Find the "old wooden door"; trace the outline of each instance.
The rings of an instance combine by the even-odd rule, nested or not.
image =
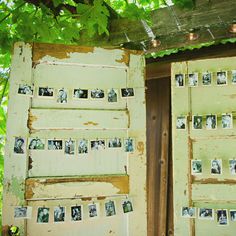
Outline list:
[[[106,235],[129,236],[133,235],[144,236],[147,230],[146,217],[146,142],[144,80],[144,60],[142,56],[133,52],[116,49],[89,48],[59,45],[17,43],[14,48],[10,81],[10,87],[5,166],[3,210],[3,226],[15,225],[20,228],[21,235],[37,236],[45,235],[66,236],[64,235],[101,236]],[[76,211],[79,215],[75,219]]]
[[[236,57],[227,58],[190,61],[172,64],[172,120],[173,142],[173,167],[174,189],[174,233],[178,236],[205,236],[209,235],[220,236],[224,235],[227,236],[235,235],[236,223],[236,160],[235,162],[236,126],[235,118],[236,104],[235,100],[236,92]]]

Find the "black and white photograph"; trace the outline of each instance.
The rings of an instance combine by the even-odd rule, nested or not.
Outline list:
[[[73,92],[73,98],[78,99],[88,99],[88,90],[86,89],[82,89],[78,88],[80,89],[74,89]]]
[[[233,209],[229,210],[230,219],[232,222],[236,222],[236,209]]]
[[[130,97],[134,97],[134,89],[132,88],[122,88],[121,91],[121,96],[124,98]]]
[[[18,206],[20,207],[15,207],[14,210],[14,218],[17,219],[30,219],[32,216],[32,207],[28,207],[20,206],[22,207]]]
[[[99,209],[98,208],[98,204],[94,203],[90,204],[88,204],[88,208],[89,218],[94,218],[98,217],[98,213],[99,215],[98,211]]]
[[[44,150],[45,148],[45,139],[35,138],[31,138],[30,137],[29,142],[28,148],[31,150]]]
[[[82,219],[82,206],[80,205],[78,206],[72,206],[71,209],[71,220],[74,221],[81,221]]]
[[[182,207],[181,212],[181,216],[187,218],[196,218],[196,208],[194,207]]]
[[[94,151],[104,150],[105,148],[105,140],[94,140],[92,141],[91,142],[91,150]]]
[[[205,72],[203,73],[202,74],[202,84],[203,86],[207,86],[211,85],[212,81],[212,74],[209,72]]]
[[[217,85],[227,85],[227,73],[224,71],[219,71],[221,72],[217,72]]]
[[[63,148],[63,141],[58,139],[54,139],[52,140],[48,140],[48,150],[62,150]]]
[[[24,154],[25,152],[25,146],[26,140],[23,138],[19,137],[15,137],[14,148],[14,153],[19,154]]]
[[[67,103],[68,99],[68,91],[66,89],[62,88],[58,90],[57,97],[57,103],[62,103],[63,104]]]
[[[88,140],[84,139],[80,139],[82,140],[78,140],[78,154],[88,154]]]
[[[209,130],[213,130],[217,128],[217,116],[215,115],[209,114],[211,115],[206,115],[206,129]]]
[[[222,160],[220,159],[213,159],[215,160],[211,160],[211,174],[214,175],[221,175],[222,173]]]
[[[70,155],[74,155],[75,153],[75,140],[69,139],[67,140],[65,140],[65,154]]]
[[[106,202],[105,205],[105,211],[107,218],[108,216],[112,216],[116,215],[115,202],[110,200],[111,201]]]
[[[122,142],[121,138],[114,137],[116,138],[112,138],[108,140],[108,148],[121,148],[122,146]]]
[[[48,223],[49,221],[49,208],[45,207],[40,207],[38,208],[37,217],[37,223]]]
[[[236,84],[236,70],[232,70],[232,81],[231,79],[232,84]]]
[[[236,160],[235,159],[231,159],[230,161],[229,159],[229,166],[230,174],[232,175],[236,175]]]
[[[217,221],[218,225],[223,226],[229,225],[228,224],[228,211],[225,209],[220,209],[216,210],[217,217]]]
[[[58,206],[54,208],[54,222],[64,222],[65,220],[65,207]]]
[[[39,87],[38,91],[38,95],[39,97],[52,98],[54,97],[54,90],[53,88],[43,87]]]
[[[208,220],[214,220],[214,209],[206,208],[199,208],[199,212],[198,217],[199,219]]]
[[[33,96],[34,88],[33,86],[24,84],[22,85],[23,84],[19,85],[18,90],[18,94],[21,95]]]
[[[233,118],[232,114],[222,114],[222,128],[225,129],[229,129],[233,128]]]
[[[122,201],[122,205],[123,211],[124,213],[128,213],[133,211],[133,205],[131,200],[130,199],[126,199]]]
[[[190,87],[194,87],[198,86],[198,73],[192,73],[188,75],[188,84]]]
[[[194,115],[192,119],[193,129],[202,129],[202,120],[203,122],[202,116],[198,115]]]
[[[135,148],[134,143],[134,139],[129,137],[130,138],[124,139],[124,146],[125,152],[134,152]]]
[[[118,100],[118,90],[111,88],[113,89],[108,89],[107,94],[108,98],[108,102],[111,103],[119,101]]]
[[[105,93],[104,90],[100,89],[94,89],[92,90],[91,91],[91,98],[94,99],[102,99],[105,97]]]
[[[191,160],[191,169],[192,175],[201,175],[202,173],[202,161],[200,160]]]
[[[184,79],[184,75],[182,74],[176,74],[175,77],[175,81],[176,87],[184,87],[185,83]]]
[[[176,123],[176,129],[180,129],[185,130],[186,128],[186,117],[184,116],[179,116],[178,118],[177,116]]]

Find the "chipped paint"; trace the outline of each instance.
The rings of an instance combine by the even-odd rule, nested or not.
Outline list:
[[[137,147],[139,154],[139,155],[143,155],[144,153],[144,143],[141,141],[139,141]]]
[[[121,59],[116,59],[116,62],[121,63],[125,63],[128,67],[129,65],[130,57],[128,52],[127,51],[123,51],[125,52],[123,53]]]
[[[86,126],[97,126],[98,124],[98,123],[91,121],[89,121],[83,124]]]
[[[17,197],[20,201],[21,203],[18,204],[24,203],[24,191],[21,190],[24,190],[25,185],[25,181],[23,179],[19,179],[13,176],[10,183],[9,182],[7,183],[8,189],[9,192],[13,194],[11,195],[17,196]]]
[[[28,116],[27,127],[31,130],[35,129],[33,127],[33,122],[37,121],[38,119],[36,116],[32,115],[31,111],[29,111]]]

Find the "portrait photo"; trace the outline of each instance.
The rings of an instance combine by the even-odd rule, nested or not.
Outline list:
[[[191,169],[192,175],[201,175],[202,173],[202,161],[200,160],[191,160]]]
[[[188,83],[190,87],[194,87],[198,86],[198,73],[192,73],[188,75]]]
[[[22,207],[15,207],[14,210],[14,218],[17,219],[30,219],[32,216],[32,207],[26,207],[20,206]]]
[[[115,138],[117,137],[110,139],[108,141],[108,147],[111,148],[121,148],[122,146],[122,142],[121,138]]]
[[[187,218],[196,218],[196,208],[194,207],[182,207],[181,212],[181,216]]]
[[[94,204],[88,204],[88,208],[89,218],[94,218],[98,217],[98,204],[92,203]]]
[[[33,96],[34,87],[30,85],[22,84],[24,85],[19,85],[18,90],[18,94],[22,95]]]
[[[211,174],[214,175],[218,175],[222,174],[222,160],[218,159],[219,160],[213,159],[215,160],[211,160]]]
[[[133,211],[133,205],[131,200],[130,199],[126,199],[122,201],[122,205],[123,211],[124,213],[128,213]]]
[[[228,211],[224,209],[225,210],[221,209],[217,209],[219,210],[216,210],[217,217],[217,221],[218,225],[223,226],[228,225],[228,213],[227,213]]]
[[[87,154],[88,152],[88,140],[84,139],[80,139],[82,140],[78,140],[78,154]]]
[[[65,220],[65,207],[58,206],[54,208],[54,222],[64,222]]]
[[[213,209],[205,208],[199,208],[199,212],[198,217],[200,219],[210,220],[214,220],[214,211]]]
[[[202,84],[203,86],[207,86],[211,85],[212,81],[212,74],[209,72],[205,72],[203,73],[202,74]]]
[[[175,77],[175,81],[176,87],[184,87],[185,83],[184,82],[184,75],[182,74],[176,74]]]
[[[222,128],[225,129],[229,129],[233,127],[233,118],[232,114],[224,114],[226,113],[222,114]]]
[[[135,149],[134,144],[134,139],[129,137],[130,138],[124,139],[124,146],[125,152],[134,152]]]
[[[232,222],[236,222],[236,209],[232,209],[229,211],[230,219]]]
[[[65,154],[70,155],[74,155],[75,153],[75,140],[69,139],[67,140],[65,140]]]
[[[224,71],[225,72],[221,71],[219,72],[217,72],[217,85],[227,85],[227,73]]]
[[[73,98],[78,99],[88,99],[88,90],[86,89],[74,89],[73,92]]]
[[[186,117],[184,116],[179,116],[178,118],[177,116],[176,123],[176,129],[180,129],[185,130],[186,128]]]
[[[38,90],[38,96],[40,97],[44,97],[53,98],[54,96],[54,90],[53,88],[43,87],[39,87]]]
[[[62,88],[58,90],[57,97],[57,103],[67,103],[68,99],[68,91],[66,89]]]
[[[112,102],[110,103],[114,102],[117,102],[118,100],[118,90],[111,88],[113,89],[108,89],[107,94],[108,98],[108,102]]]
[[[26,140],[23,138],[19,137],[15,137],[14,148],[14,153],[19,154],[24,154],[25,152],[25,146]]]
[[[232,175],[236,175],[236,160],[235,159],[231,159],[230,161],[229,159],[229,166],[230,174]]]
[[[203,121],[202,116],[196,115],[197,116],[193,116],[192,120],[193,124],[193,129],[202,129],[202,119]]]
[[[100,150],[104,150],[105,148],[105,140],[95,140],[91,141],[91,150],[99,151]]]
[[[74,221],[81,221],[82,219],[82,206],[80,205],[78,206],[72,206],[71,209],[71,220]]]
[[[112,216],[116,215],[115,204],[115,202],[113,201],[109,201],[105,203],[105,210],[106,216]]]
[[[212,130],[217,128],[217,116],[215,115],[210,114],[212,115],[206,115],[206,129],[208,130]]]
[[[236,70],[232,70],[232,81],[231,79],[232,84],[236,84]]]
[[[121,96],[124,98],[130,97],[134,97],[134,89],[132,88],[122,88],[121,91]]]
[[[49,221],[49,208],[44,207],[40,207],[38,208],[37,219],[37,223],[48,223]]]
[[[102,99],[105,97],[105,93],[104,90],[100,89],[94,89],[92,90],[91,91],[91,98],[94,99]]]
[[[61,140],[54,139],[52,140],[48,140],[48,150],[62,150],[63,146],[63,141]]]
[[[45,148],[45,139],[34,138],[30,138],[29,141],[28,149],[29,148],[31,150],[44,150]]]

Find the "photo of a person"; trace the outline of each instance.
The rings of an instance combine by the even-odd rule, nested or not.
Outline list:
[[[20,137],[16,137],[15,139],[14,148],[14,153],[19,154],[24,154],[25,152],[25,141],[24,139]]]
[[[192,169],[191,167],[192,173],[192,175],[198,175],[202,174],[202,161],[200,160],[193,160],[191,161],[191,165]]]
[[[236,210],[234,209],[232,209],[229,211],[230,215],[230,219],[232,222],[236,222]]]
[[[226,72],[219,71],[221,72],[217,72],[217,85],[227,85],[227,76]]]
[[[133,139],[129,137],[130,138],[124,139],[124,144],[125,152],[133,152],[134,150],[134,139]]]
[[[23,95],[33,96],[33,90],[34,90],[33,86],[24,84],[25,85],[19,85],[18,92],[18,94]]]
[[[225,129],[229,129],[233,127],[233,118],[232,114],[224,114],[226,113],[222,114],[222,128]]]
[[[192,73],[188,75],[188,80],[190,88],[191,87],[196,87],[198,84],[198,74],[196,73]]]
[[[64,88],[62,88],[58,90],[57,99],[57,103],[67,103],[67,99],[68,95],[67,89],[66,91]]]
[[[214,175],[218,175],[222,174],[222,160],[218,159],[219,160],[213,159],[215,160],[211,160],[211,174]]]
[[[43,87],[39,87],[38,92],[38,96],[41,97],[48,97],[52,98],[54,95],[54,89],[53,88]]]
[[[27,207],[15,207],[14,210],[14,218],[19,218],[24,219],[22,218],[27,218]]]
[[[236,70],[232,70],[232,81],[231,79],[232,84],[236,84]]]
[[[186,117],[184,116],[179,116],[178,118],[177,116],[176,125],[176,129],[184,129],[182,130],[186,129]]]
[[[217,116],[215,115],[206,115],[206,129],[209,130],[216,129],[217,125]]]
[[[121,91],[121,95],[123,98],[126,97],[134,97],[134,89],[132,88],[122,88]]]
[[[219,225],[223,226],[228,225],[228,217],[227,210],[216,210],[217,216],[217,221],[218,225]]]
[[[184,75],[182,74],[176,74],[175,77],[175,83],[176,87],[184,87]]]
[[[65,154],[72,155],[76,154],[75,153],[75,140],[69,139],[70,140],[65,140]]]
[[[63,141],[61,140],[48,140],[48,150],[62,150],[63,145]]]
[[[111,138],[113,139],[109,139],[108,142],[108,147],[111,148],[119,148],[123,145],[122,144],[121,138]]]
[[[214,220],[214,211],[213,209],[205,208],[199,208],[199,213],[198,217],[199,219]]]
[[[59,207],[55,207],[54,210],[54,222],[64,222],[65,220],[65,207],[57,206]]]
[[[205,73],[202,73],[202,84],[203,86],[207,86],[211,85],[212,81],[212,77],[211,73],[207,72],[203,72]]]
[[[88,152],[88,140],[84,139],[80,139],[82,140],[78,140],[78,154],[87,154]]]
[[[110,103],[114,102],[117,102],[118,95],[118,91],[112,88],[113,89],[108,89],[108,102],[112,102]]]
[[[236,160],[235,159],[231,159],[230,161],[229,159],[229,166],[230,174],[232,175],[236,175]]]
[[[29,144],[28,148],[31,150],[44,150],[45,146],[45,140],[37,138],[30,138],[29,140]]]
[[[123,211],[124,213],[128,213],[133,211],[133,205],[131,200],[130,199],[126,199],[122,201],[122,205]]]
[[[196,218],[196,208],[194,207],[182,207],[181,212],[181,216],[187,218]]]
[[[48,223],[49,221],[49,208],[43,207],[39,207],[38,210],[37,219],[37,223]]]
[[[93,218],[98,217],[98,208],[97,204],[89,204],[88,206],[89,214],[89,218]]]
[[[82,219],[82,206],[72,206],[71,209],[71,220],[74,221],[81,221]]]
[[[74,89],[73,93],[73,97],[75,98],[82,99],[88,99],[88,90],[86,89],[82,89],[78,88],[80,89]]]
[[[104,90],[100,89],[94,89],[92,90],[91,91],[91,98],[94,99],[101,99],[105,97],[105,95]]]
[[[194,118],[192,119],[193,121],[193,129],[202,129],[202,116],[197,115],[192,117]]]
[[[96,150],[97,151],[106,149],[105,148],[105,140],[94,140],[96,141],[91,141],[91,150]]]
[[[111,216],[116,215],[115,204],[115,202],[113,201],[109,201],[105,203],[105,208],[106,216]]]

